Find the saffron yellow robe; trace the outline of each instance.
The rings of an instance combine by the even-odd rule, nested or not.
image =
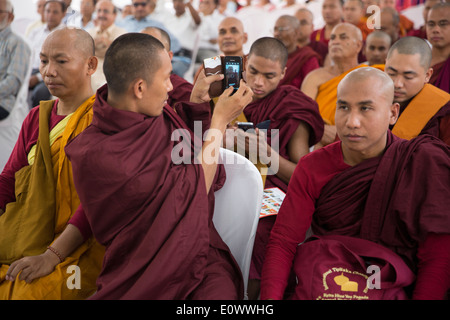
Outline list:
[[[29,284],[17,278],[14,282],[4,280],[9,265],[3,264],[0,268],[0,300],[51,300],[84,299],[92,295],[96,290],[96,280],[101,268],[104,251],[103,247],[92,238],[86,241],[61,263],[57,265],[51,274],[34,280]],[[64,149],[67,143],[86,128],[91,122],[93,113],[92,106],[96,96],[92,96],[83,103],[73,114],[69,115],[56,126],[52,131],[49,138],[52,143],[50,149],[53,168],[53,175],[55,182],[56,207],[55,218],[55,239],[63,232],[70,218],[79,206],[80,202],[74,186],[71,165],[65,154]],[[34,146],[28,155],[29,165],[33,164],[33,153],[35,149]],[[40,107],[52,108],[54,101],[43,102]],[[79,289],[75,286],[79,284]]]

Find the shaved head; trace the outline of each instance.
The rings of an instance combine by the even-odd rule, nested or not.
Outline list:
[[[55,30],[48,35],[44,43],[49,43],[55,41],[61,41],[56,39],[63,39],[67,43],[71,43],[73,50],[77,50],[78,53],[82,54],[84,58],[88,58],[95,55],[95,44],[94,40],[89,33],[80,28],[66,27],[61,29]]]
[[[410,37],[405,37],[400,39],[393,44],[388,53],[387,60],[391,57],[394,52],[407,55],[413,55],[420,54],[420,64],[424,69],[428,69],[430,67],[431,61],[432,56],[431,49],[427,42],[423,39],[416,37],[408,36]]]
[[[147,34],[141,33],[126,33],[115,39],[106,52],[104,62],[103,69],[108,86],[111,91],[119,95],[124,94],[132,83],[137,79],[142,79],[151,84],[155,73],[161,66],[162,62],[160,58],[160,51],[166,51],[162,43],[157,39]]]
[[[386,32],[378,30],[375,30],[369,34],[366,39],[366,43],[372,39],[378,38],[376,39],[381,39],[387,42],[389,45],[389,47],[391,43],[391,39],[390,37]]]
[[[164,30],[160,28],[156,27],[147,27],[140,32],[144,33],[152,36],[159,40],[164,46],[167,51],[171,51],[171,43],[169,34]]]
[[[278,20],[282,21],[281,20],[285,21],[288,25],[295,29],[296,29],[300,26],[300,22],[299,21],[295,16],[287,15],[283,15],[278,18]]]
[[[288,52],[284,44],[280,40],[270,37],[263,37],[256,40],[252,45],[249,52],[249,59],[251,55],[262,57],[268,59],[272,61],[277,61],[280,63],[281,69],[284,69],[286,65],[288,56]]]
[[[362,67],[364,68],[359,68],[347,74],[340,82],[337,88],[337,92],[338,98],[340,92],[344,86],[349,86],[352,88],[358,88],[358,86],[367,80],[375,87],[382,90],[376,90],[376,95],[380,95],[384,96],[387,102],[389,102],[389,106],[393,103],[394,97],[394,84],[391,78],[384,72],[376,68],[370,67]]]

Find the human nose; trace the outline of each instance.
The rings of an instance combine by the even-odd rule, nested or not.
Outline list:
[[[263,86],[264,82],[263,76],[259,74],[258,73],[255,77],[255,82],[254,80],[255,85],[260,87]]]
[[[394,88],[402,88],[403,86],[403,82],[400,76],[396,76],[392,77],[392,79],[394,84]]]
[[[361,123],[359,113],[355,111],[351,111],[353,112],[350,112],[347,119],[346,124],[348,128],[359,128]]]

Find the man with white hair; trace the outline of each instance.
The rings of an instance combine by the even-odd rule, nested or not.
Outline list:
[[[30,57],[31,51],[27,43],[19,36],[12,32],[10,25],[14,18],[13,7],[10,0],[0,0],[0,120],[6,118],[12,110],[16,100],[16,97],[22,85],[27,73],[30,63]]]

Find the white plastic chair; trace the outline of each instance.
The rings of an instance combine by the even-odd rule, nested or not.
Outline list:
[[[245,293],[245,297],[247,300],[247,287],[252,251],[262,203],[263,191],[263,185],[261,176],[258,170],[253,163],[238,153],[222,148],[221,147],[220,152],[221,163],[223,163],[226,171],[226,181],[223,187],[215,193],[215,209],[213,219],[216,228],[224,241],[228,246],[235,259],[239,265],[243,276]]]
[[[195,31],[194,45],[193,45],[191,61],[189,68],[185,73],[184,77],[188,82],[193,83],[194,78],[194,74],[197,69],[200,65],[201,64],[196,63],[196,61],[199,49],[201,37],[201,36],[199,30]]]
[[[7,118],[0,121],[0,173],[3,169],[8,160],[18,138],[22,123],[25,118],[30,111],[28,101],[27,103],[29,79],[31,72],[31,67],[26,76],[18,93],[13,109]]]

